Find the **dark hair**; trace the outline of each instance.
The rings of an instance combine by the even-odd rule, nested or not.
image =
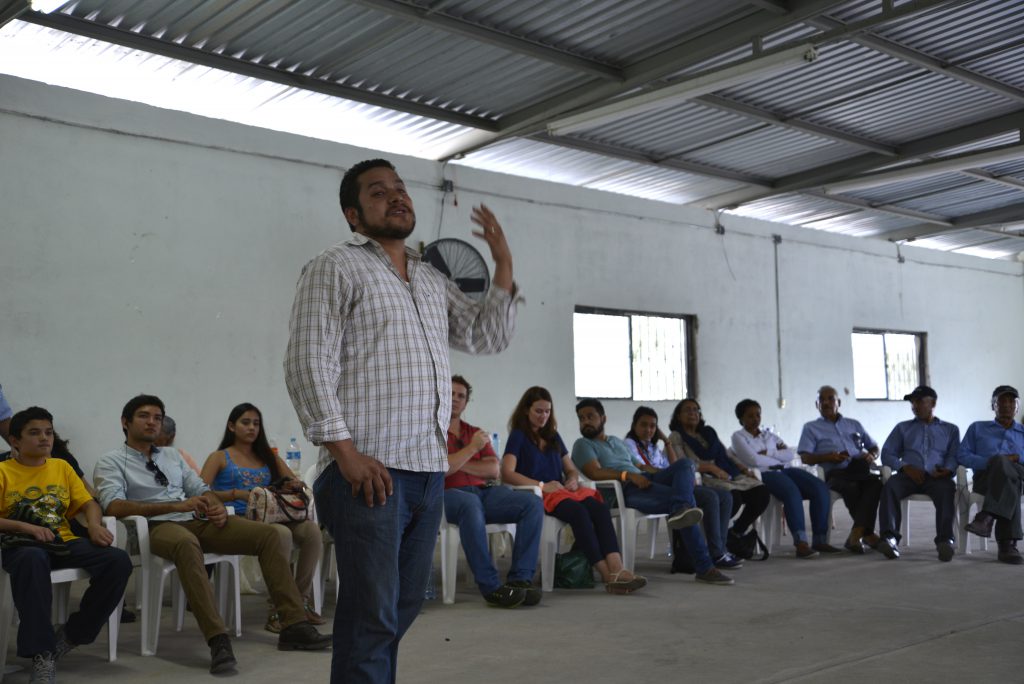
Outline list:
[[[60,437],[55,429],[53,432],[53,445],[51,451],[51,456],[59,458],[67,461],[69,456],[73,458],[68,446],[69,442]]]
[[[161,429],[161,434],[166,435],[173,441],[173,439],[176,434],[176,423],[174,419],[167,415],[164,414]]]
[[[509,420],[509,431],[518,430],[524,433],[534,444],[539,446],[539,440],[542,439],[546,442],[548,451],[557,451],[558,436],[557,431],[557,422],[555,416],[551,394],[547,389],[539,386],[533,386],[526,390],[517,404]],[[529,421],[529,410],[536,401],[546,401],[551,403],[552,409],[548,422],[539,431],[535,431]]]
[[[761,408],[760,404],[756,401],[748,398],[740,401],[735,408],[735,413],[736,417],[742,425],[742,419],[747,410],[753,407]]]
[[[578,402],[575,408],[577,414],[584,408],[594,408],[600,416],[605,416],[605,411],[602,404],[599,400],[592,398],[585,398]]]
[[[235,433],[229,429],[230,425],[238,421],[245,412],[253,411],[258,415],[260,422],[260,427],[253,445],[253,451],[257,458],[269,468],[272,481],[280,479],[285,474],[280,472],[278,462],[268,442],[264,428],[262,412],[252,403],[242,403],[232,409],[227,420],[223,437],[219,445],[218,450],[226,449],[235,443]]]
[[[49,421],[52,428],[53,420],[53,416],[46,409],[36,406],[32,406],[13,414],[9,427],[9,433],[16,438],[20,439],[23,429],[30,421],[37,420],[42,420]]]
[[[635,411],[633,415],[630,428],[626,436],[627,439],[632,439],[639,444],[640,440],[635,431],[636,424],[641,417],[653,417],[657,422],[658,416],[655,410],[646,406],[640,406]],[[653,442],[657,442],[657,434],[652,441]]]
[[[372,168],[387,168],[393,171],[396,169],[392,163],[384,159],[377,158],[362,161],[349,168],[344,174],[339,191],[339,200],[343,212],[348,208],[355,208],[362,217],[362,208],[359,202],[360,187],[359,182],[359,176]],[[350,229],[355,233],[355,226],[349,223]]]
[[[451,381],[454,384],[460,384],[466,388],[467,402],[471,396],[472,392],[472,387],[469,383],[463,376],[457,374],[452,376]]]
[[[134,397],[125,404],[122,411],[122,418],[130,422],[139,408],[149,405],[156,406],[164,413],[165,409],[164,403],[157,397],[153,395],[140,394]]]
[[[673,410],[669,428],[670,432],[676,432],[682,435],[684,431],[679,416],[682,407],[687,403],[693,403],[700,411],[700,405],[695,398],[685,398],[678,403]],[[705,423],[702,416],[698,425],[698,429],[704,427]]]

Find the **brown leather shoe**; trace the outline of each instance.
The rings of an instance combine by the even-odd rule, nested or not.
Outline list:
[[[986,538],[991,537],[992,532],[995,522],[995,517],[989,513],[983,511],[979,511],[973,520],[966,525],[966,530],[976,535]]]
[[[819,556],[819,552],[805,542],[800,542],[796,544],[796,558],[807,559]]]

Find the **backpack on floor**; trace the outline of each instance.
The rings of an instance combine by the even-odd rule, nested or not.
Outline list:
[[[686,549],[680,530],[672,530],[672,563],[670,572],[673,574],[679,573],[690,574],[694,574],[696,571],[693,561]]]
[[[726,544],[728,551],[735,556],[745,560],[752,560],[763,561],[768,559],[770,554],[768,549],[757,533],[755,529],[751,528],[747,533],[737,536],[729,533]],[[754,556],[759,550],[761,554],[759,558]]]

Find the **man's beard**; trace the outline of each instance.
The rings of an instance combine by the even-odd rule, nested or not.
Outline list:
[[[580,432],[585,438],[592,439],[596,437],[600,434],[601,430],[602,429],[591,426],[588,426],[581,428]]]
[[[385,224],[381,225],[372,225],[367,223],[361,207],[357,207],[358,210],[363,234],[370,238],[376,239],[395,240],[404,240],[412,233],[415,227],[415,213],[409,208],[409,213],[412,218],[411,224],[408,228],[402,227],[398,227]]]

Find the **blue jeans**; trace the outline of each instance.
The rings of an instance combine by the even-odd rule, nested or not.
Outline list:
[[[446,489],[444,493],[444,508],[447,521],[458,526],[460,539],[470,568],[482,594],[487,595],[501,586],[497,570],[490,556],[485,525],[489,523],[516,523],[511,566],[508,575],[508,581],[531,581],[536,571],[544,512],[541,498],[529,491],[499,486],[484,487],[468,486],[467,487]]]
[[[653,483],[645,490],[627,482],[623,489],[626,506],[637,509],[646,514],[668,514],[683,508],[691,508],[696,507],[693,464],[687,459],[679,459],[667,468],[653,473],[643,473]],[[692,558],[697,572],[702,574],[714,566],[699,525],[693,525],[679,530],[687,551]]]
[[[786,468],[781,470],[766,470],[762,472],[762,481],[772,495],[782,502],[786,521],[795,543],[807,542],[806,526],[803,510],[803,500],[808,499],[814,544],[825,544],[828,539],[828,517],[831,501],[828,487],[822,480],[811,473],[799,468]]]
[[[720,558],[727,553],[726,538],[731,522],[733,501],[731,493],[726,490],[701,485],[694,488],[694,493],[697,504],[703,512],[703,518],[702,522],[710,553],[714,559]]]
[[[55,645],[55,634],[50,621],[52,597],[51,571],[66,568],[82,568],[90,574],[89,585],[82,597],[79,610],[70,616],[65,627],[66,640],[77,645],[92,643],[123,595],[132,567],[130,558],[123,550],[112,547],[98,547],[86,539],[79,538],[67,542],[68,556],[57,556],[37,547],[21,547],[4,549],[2,559],[3,569],[10,574],[13,601],[20,617],[17,652],[20,657],[31,657],[42,652],[53,652]],[[1,629],[9,629],[11,625],[0,625]]]
[[[333,464],[323,472],[313,485],[318,515],[334,539],[340,586],[333,627],[333,650],[330,682],[334,684],[379,684],[396,681],[398,643],[418,614],[424,599],[442,511],[443,472],[417,472],[389,469],[394,491],[385,504],[367,507],[363,495],[352,497],[351,486]]]

